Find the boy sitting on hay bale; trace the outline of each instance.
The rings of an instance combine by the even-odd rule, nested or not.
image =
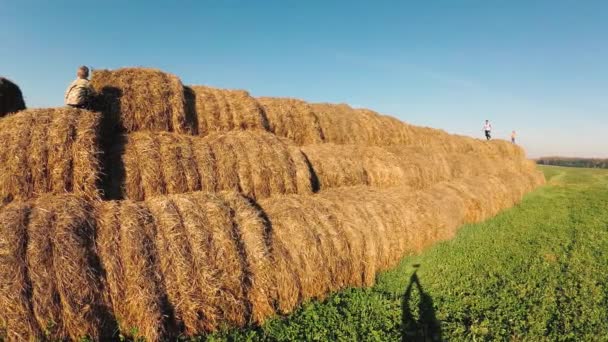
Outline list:
[[[72,82],[67,89],[65,95],[65,105],[76,108],[85,109],[90,108],[94,92],[93,88],[91,87],[88,79],[89,75],[89,71],[88,67],[84,66],[80,66],[77,71],[77,79]]]

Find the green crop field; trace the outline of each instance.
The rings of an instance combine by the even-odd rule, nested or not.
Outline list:
[[[399,266],[378,276],[377,285],[369,289],[351,289],[332,295],[322,302],[309,302],[289,317],[272,319],[262,327],[228,332],[205,337],[210,340],[347,340],[397,341],[402,340],[487,340],[574,341],[608,340],[608,170],[543,167],[548,184],[527,196],[521,204],[484,223],[465,226],[453,240],[438,244],[419,255],[404,258]]]

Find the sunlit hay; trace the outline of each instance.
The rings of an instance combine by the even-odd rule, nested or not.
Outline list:
[[[193,121],[186,113],[185,106],[184,88],[178,77],[155,69],[141,68],[123,68],[114,70],[95,70],[92,75],[91,84],[99,96],[98,102],[99,109],[103,111],[109,125],[104,128],[104,132],[109,134],[115,130],[123,130],[127,132],[133,132],[142,130],[159,131],[167,131],[181,133],[193,133],[195,129]]]
[[[0,142],[4,146],[0,154],[0,199],[5,203],[14,200],[27,200],[46,193],[60,194],[65,193],[73,193],[92,198],[99,198],[97,184],[100,171],[98,137],[99,114],[87,111],[67,108],[57,108],[55,109],[39,109],[23,111],[0,120]]]
[[[228,324],[234,326],[243,326],[246,322],[246,316],[250,309],[244,287],[247,276],[247,271],[244,267],[240,242],[234,231],[236,224],[233,211],[221,196],[214,194],[207,194],[200,192],[196,192],[182,197],[192,202],[192,207],[198,210],[191,214],[196,217],[197,221],[196,225],[186,227],[190,235],[201,234],[197,239],[206,243],[201,247],[208,257],[205,261],[213,275],[206,291],[217,291],[214,297],[209,298],[216,309],[214,317],[218,320],[209,323]],[[202,227],[200,232],[194,231],[200,226]],[[185,212],[186,206],[181,212]]]
[[[99,205],[95,209],[96,225],[97,223],[96,245],[101,267],[103,267],[105,274],[104,281],[104,285],[106,289],[106,299],[111,303],[120,331],[127,332],[133,327],[133,322],[131,318],[127,303],[125,290],[126,286],[125,267],[121,255],[121,235],[120,212],[120,202],[110,201]]]
[[[241,90],[234,90],[214,88],[205,86],[190,86],[196,99],[195,108],[197,114],[198,126],[198,134],[204,136],[214,133],[236,130],[259,129],[264,130],[268,130],[268,123],[261,107],[254,98],[251,97],[248,92]]]
[[[97,263],[94,244],[95,229],[90,206],[87,202],[78,197],[67,196],[45,196],[38,199],[32,209],[28,229],[29,238],[26,255],[28,270],[32,285],[32,302],[34,315],[45,336],[56,338],[68,337],[76,339],[86,336],[97,339],[110,335],[114,323],[103,295],[103,286]]]
[[[30,301],[32,289],[27,267],[26,252],[28,241],[28,232],[27,228],[31,206],[25,203],[15,202],[7,206],[0,211],[0,308],[0,329],[5,328],[7,341],[18,340],[39,339],[43,338],[41,329],[34,317],[32,305]]]
[[[393,229],[396,226],[391,226],[391,222],[395,222],[395,211],[385,211],[394,207],[394,203],[392,199],[386,195],[390,193],[370,187],[358,186],[334,189],[320,193],[319,196],[327,200],[326,207],[333,207],[333,215],[337,215],[342,217],[342,221],[350,222],[352,221],[357,222],[357,226],[364,227],[372,233],[371,241],[376,248],[371,254],[374,262],[373,269],[377,270],[383,268],[388,264],[392,254],[399,253],[399,240],[403,235],[396,235]],[[401,208],[400,212],[405,210],[405,208]]]
[[[319,198],[310,198],[310,200],[321,202],[314,206],[310,206],[311,211],[307,214],[314,218],[311,227],[316,228],[316,232],[319,237],[320,247],[327,261],[327,270],[330,276],[329,291],[333,292],[342,288],[349,284],[352,279],[353,272],[355,271],[354,260],[350,253],[350,248],[345,229],[334,211],[330,210],[331,203],[325,203]]]
[[[133,333],[134,337],[141,336],[151,340],[158,340],[170,333],[173,323],[173,314],[168,307],[164,280],[159,263],[159,252],[155,243],[158,232],[152,215],[144,204],[127,201],[122,201],[120,207],[120,244],[121,260],[124,267],[126,288],[124,289],[129,316],[126,324]]]
[[[257,99],[261,105],[267,117],[270,131],[279,136],[287,138],[299,145],[317,144],[324,142],[324,136],[320,126],[318,118],[309,104],[301,100],[288,98],[261,97]]]
[[[148,201],[147,205],[154,218],[157,228],[156,243],[158,250],[160,268],[165,280],[165,285],[169,301],[173,304],[176,320],[184,323],[186,334],[191,335],[203,329],[203,313],[200,309],[205,301],[196,277],[192,277],[196,272],[191,249],[182,217],[174,202],[169,197],[157,197]]]
[[[223,197],[234,212],[234,221],[239,233],[248,272],[248,278],[244,286],[248,286],[246,291],[251,308],[251,318],[254,323],[259,324],[275,313],[273,306],[277,298],[276,287],[278,286],[275,276],[277,272],[274,268],[274,260],[271,255],[272,241],[272,233],[271,228],[261,215],[243,196],[232,193],[225,193]]]
[[[0,77],[0,118],[8,114],[20,111],[25,109],[25,103],[20,88],[16,84],[9,80],[3,77]]]
[[[101,277],[94,243],[95,233],[94,219],[91,214],[92,209],[90,204],[77,197],[71,196],[49,196],[40,198],[36,203],[36,209],[53,211],[52,223],[54,227],[54,235],[51,242],[54,273],[57,289],[61,299],[60,304],[63,314],[63,329],[72,340],[87,336],[95,340],[107,337],[113,323],[113,318],[108,315],[110,309],[104,301]]]
[[[0,236],[0,255],[19,276],[0,284],[0,302],[16,310],[0,316],[8,334],[76,339],[86,335],[99,339],[109,336],[108,329],[116,320],[124,336],[160,341],[180,334],[191,335],[213,331],[225,326],[243,326],[248,323],[261,324],[276,312],[288,313],[305,300],[325,298],[328,293],[352,286],[373,285],[376,274],[396,265],[404,255],[418,252],[432,244],[452,237],[461,224],[485,219],[518,202],[523,194],[537,185],[519,180],[526,173],[511,167],[498,173],[454,179],[419,189],[406,186],[379,188],[367,186],[343,187],[325,190],[317,194],[275,196],[255,202],[234,192],[212,194],[200,192],[151,198],[145,202],[117,201],[91,203],[71,196],[43,197],[31,204],[16,202],[0,208],[0,222],[12,230]],[[10,269],[0,266],[0,276],[9,275]]]
[[[413,142],[413,126],[405,123],[391,116],[383,115],[368,109],[355,109],[355,112],[359,115],[363,116],[369,123],[369,140],[368,145],[379,145],[384,146],[388,145],[403,144],[411,145]]]
[[[313,110],[318,118],[321,129],[324,135],[324,141],[339,144],[355,144],[360,143],[365,144],[369,144],[373,142],[371,131],[376,127],[372,127],[368,117],[359,113],[348,105],[344,104],[335,105],[333,104],[310,104]]]
[[[379,254],[377,250],[371,251],[366,248],[375,244],[368,244],[367,238],[371,238],[366,233],[372,234],[377,233],[377,226],[368,226],[369,213],[362,207],[357,213],[345,214],[349,208],[342,207],[344,199],[332,198],[329,192],[310,199],[319,203],[312,214],[320,218],[320,232],[324,234],[323,238],[329,241],[330,253],[335,259],[332,271],[332,283],[331,290],[335,291],[346,286],[361,286],[369,282],[368,276],[372,275],[371,283],[375,278],[375,256]]]
[[[128,136],[123,157],[125,169],[124,190],[124,197],[135,200],[142,200],[157,195],[182,193],[201,190],[209,192],[217,192],[225,190],[237,190],[252,198],[265,198],[275,194],[312,193],[311,173],[304,157],[298,148],[289,145],[272,134],[262,131],[236,131],[223,134],[216,134],[203,138],[167,133],[151,133],[145,132],[133,133]]]
[[[276,258],[290,260],[289,264],[280,268],[282,272],[293,272],[297,280],[299,293],[294,298],[294,283],[290,282],[285,289],[279,283],[278,294],[279,309],[283,312],[293,309],[301,300],[311,298],[324,298],[332,287],[332,283],[330,270],[331,254],[323,248],[319,231],[322,218],[310,214],[315,202],[307,196],[279,196],[273,198],[260,201],[260,206],[270,219],[273,229],[273,242],[281,246],[283,253]],[[283,260],[277,260],[280,265]]]
[[[320,144],[316,145],[303,146],[302,150],[310,162],[316,174],[321,189],[343,186],[366,185],[381,187],[388,187],[401,185],[406,183],[405,173],[401,166],[401,161],[393,154],[379,147],[370,147],[358,145],[347,145]]]
[[[219,256],[214,251],[221,250],[213,242],[215,238],[217,227],[212,227],[205,211],[199,204],[197,200],[190,195],[176,195],[172,199],[175,204],[179,214],[182,218],[184,225],[186,237],[189,243],[192,259],[193,272],[190,276],[193,281],[198,284],[198,288],[200,295],[204,300],[199,303],[199,307],[202,331],[212,331],[216,330],[224,318],[221,314],[221,309],[220,292],[222,288],[222,275],[220,271],[224,268],[214,260]]]
[[[38,325],[41,329],[44,335],[48,337],[59,338],[68,334],[60,328],[63,326],[61,311],[60,296],[57,286],[57,282],[55,278],[55,266],[53,262],[53,247],[52,243],[55,232],[53,223],[55,219],[54,213],[41,207],[33,206],[27,231],[28,236],[28,240],[26,256],[28,271],[32,288],[32,304],[34,316]]]

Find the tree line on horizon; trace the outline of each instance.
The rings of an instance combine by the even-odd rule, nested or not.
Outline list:
[[[608,169],[608,159],[594,158],[587,158],[565,157],[541,157],[536,160],[537,164],[544,165],[562,166],[569,167],[596,168],[603,168]]]

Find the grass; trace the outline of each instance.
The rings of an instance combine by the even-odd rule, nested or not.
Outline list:
[[[438,244],[419,255],[404,258],[399,266],[378,276],[377,285],[369,289],[350,289],[334,294],[322,302],[310,302],[288,317],[276,317],[259,328],[229,331],[201,338],[212,341],[354,340],[377,341],[422,340],[522,340],[539,341],[608,340],[608,170],[543,167],[548,184],[525,197],[522,203],[483,223],[464,226],[455,239]]]

